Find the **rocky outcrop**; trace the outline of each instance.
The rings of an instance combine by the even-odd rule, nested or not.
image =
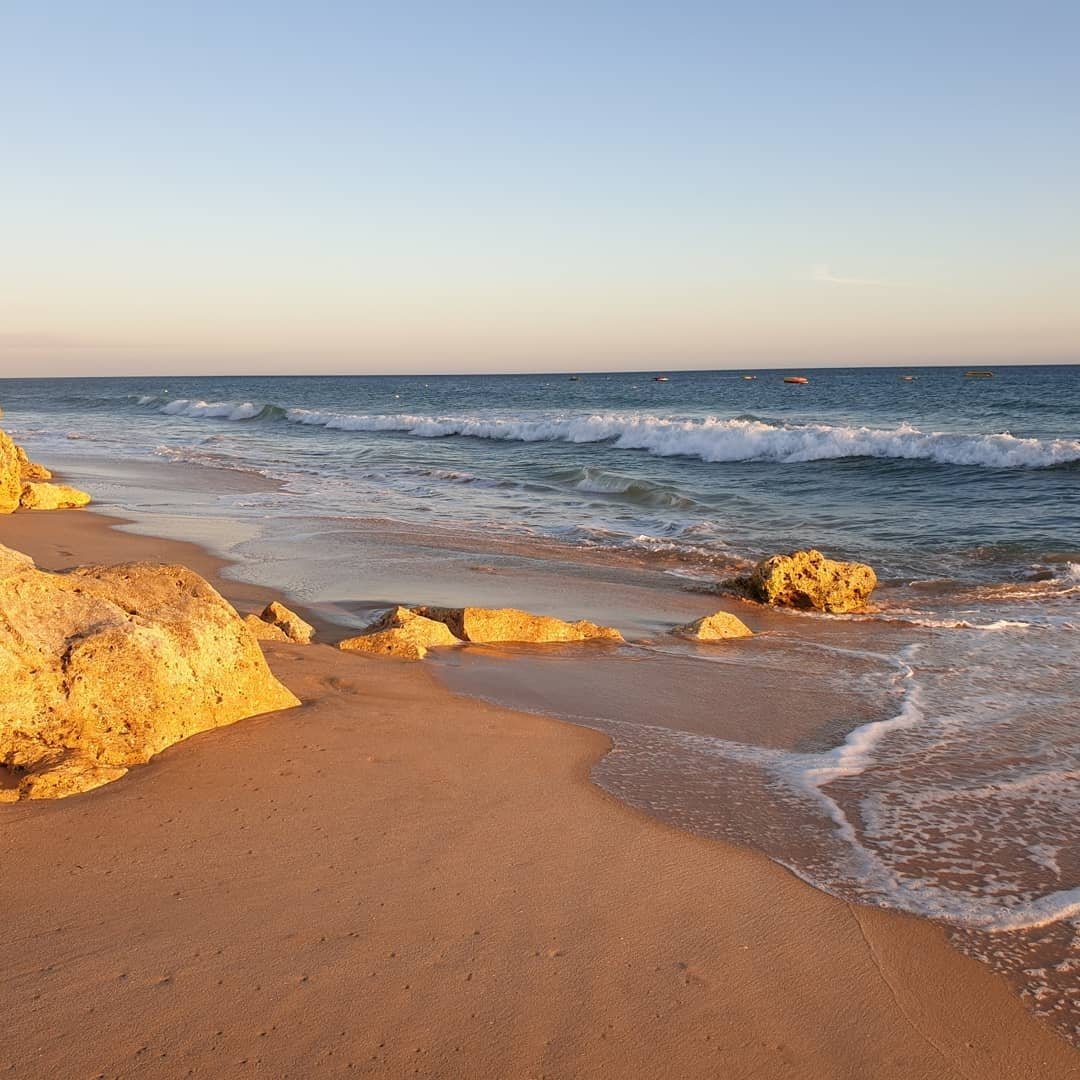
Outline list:
[[[57,574],[38,570],[27,556],[0,546],[0,764],[21,781],[16,791],[22,797],[61,797],[104,783],[189,735],[251,716],[297,705],[299,700],[271,675],[258,644],[234,610],[206,581],[187,568],[136,563],[110,567],[89,566]],[[10,799],[10,784],[2,794]]]
[[[298,615],[277,601],[271,601],[258,616],[249,616],[245,620],[255,633],[267,640],[282,640],[304,645],[311,644],[315,633],[314,627],[309,624]],[[261,622],[263,627],[255,628],[255,622]]]
[[[0,429],[0,514],[10,513],[20,508],[38,510],[49,510],[86,506],[92,500],[88,494],[68,486],[49,483],[52,477],[51,472],[43,466],[31,461],[23,448],[15,444],[7,433]]]
[[[363,634],[340,642],[338,648],[349,651],[358,651],[410,660],[421,660],[426,656],[429,649],[435,647],[459,645],[461,641],[444,622],[428,618],[407,608],[397,607],[388,612]]]
[[[583,620],[571,623],[554,617],[537,615],[513,608],[494,609],[471,607],[457,608],[422,607],[413,609],[414,613],[447,625],[456,637],[473,643],[496,643],[500,642],[533,643],[575,642],[590,640],[605,640],[619,642],[624,639],[618,630]]]
[[[864,607],[877,583],[875,571],[866,564],[829,560],[818,550],[805,550],[786,555],[775,555],[759,563],[745,581],[746,591],[752,598],[768,604],[835,613],[859,611]]]
[[[670,631],[674,635],[696,641],[709,642],[753,636],[753,632],[736,616],[727,612],[720,611],[682,626],[675,627]]]
[[[33,482],[37,483],[46,482],[52,479],[52,472],[44,466],[31,461],[22,446],[15,445],[16,453],[19,464],[20,479],[25,483]]]
[[[91,498],[88,494],[70,486],[44,482],[30,482],[23,484],[19,504],[21,508],[32,510],[51,510],[82,507],[90,503]]]
[[[584,620],[571,623],[553,617],[536,615],[516,609],[420,607],[414,608],[397,607],[386,614],[364,634],[342,641],[338,647],[346,650],[363,651],[413,660],[422,659],[432,647],[456,645],[466,642],[479,643],[545,643],[602,640],[621,642],[623,638],[619,631]]]
[[[19,505],[23,484],[20,473],[21,467],[16,446],[4,430],[0,430],[0,514],[12,513]]]

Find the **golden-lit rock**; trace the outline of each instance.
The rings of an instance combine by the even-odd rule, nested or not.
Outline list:
[[[279,626],[265,621],[257,615],[249,614],[244,617],[244,622],[255,637],[260,640],[279,642],[286,642],[290,640],[285,631]]]
[[[16,445],[15,449],[19,464],[20,476],[23,483],[32,482],[45,482],[52,479],[52,472],[44,466],[30,460],[23,447]]]
[[[623,641],[622,634],[618,630],[583,620],[572,623],[553,617],[532,614],[518,609],[506,608],[495,609],[471,607],[458,608],[420,607],[413,609],[414,613],[446,624],[455,635],[463,640],[476,643],[492,643],[503,642],[536,643],[575,642],[590,640]]]
[[[251,716],[297,705],[299,700],[270,673],[258,643],[230,605],[204,580],[186,567],[135,563],[110,567],[88,566],[57,574],[36,569],[27,557],[0,546],[0,765],[24,778],[19,790],[29,797],[60,797],[101,783],[190,735]]]
[[[818,550],[805,550],[786,555],[775,555],[758,563],[746,583],[749,595],[762,602],[775,605],[837,613],[859,611],[864,607],[877,583],[875,571],[866,564],[829,560]]]
[[[697,641],[708,642],[749,637],[753,636],[753,632],[735,615],[723,611],[719,611],[688,624],[671,629],[673,635]]]
[[[91,498],[88,494],[70,486],[45,482],[29,482],[22,485],[20,500],[20,506],[25,509],[36,510],[51,510],[82,507],[90,503]]]
[[[363,634],[340,642],[339,649],[350,651],[358,651],[410,660],[422,660],[431,647],[451,646],[461,644],[460,640],[444,622],[428,618],[402,607],[397,607],[388,612]]]
[[[91,790],[120,778],[128,772],[128,768],[124,766],[105,765],[87,756],[76,753],[54,764],[48,765],[24,777],[17,790],[19,799],[57,799]]]
[[[22,491],[23,484],[20,473],[21,468],[16,445],[4,431],[0,429],[0,513],[10,513],[18,508]]]
[[[310,644],[314,637],[315,629],[298,615],[277,601],[273,601],[263,609],[258,618],[266,624],[274,627],[281,631],[285,639],[293,643],[305,645]]]

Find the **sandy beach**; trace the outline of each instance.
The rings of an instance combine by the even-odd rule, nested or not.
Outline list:
[[[1079,1055],[1026,1012],[1002,978],[951,948],[935,924],[829,898],[753,851],[693,837],[627,808],[589,782],[589,772],[610,745],[602,735],[553,720],[507,711],[449,692],[426,667],[345,654],[324,645],[267,645],[272,670],[304,701],[302,708],[239,722],[180,743],[117,782],[74,799],[3,806],[2,938],[13,964],[0,992],[9,1029],[0,1068],[16,1077],[406,1075],[442,1077],[1052,1078],[1080,1076]],[[43,568],[138,559],[183,562],[209,577],[243,613],[267,600],[267,590],[219,577],[222,563],[193,545],[118,532],[107,517],[74,511],[9,517],[0,524],[0,542],[31,554]]]

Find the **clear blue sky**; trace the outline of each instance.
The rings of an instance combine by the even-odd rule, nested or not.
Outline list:
[[[58,3],[43,0],[0,5],[0,373],[483,370],[1080,359],[1080,6],[1074,3],[804,4],[642,3]]]

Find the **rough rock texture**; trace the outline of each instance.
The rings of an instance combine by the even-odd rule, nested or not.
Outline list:
[[[715,641],[753,636],[753,632],[739,619],[734,615],[723,611],[719,611],[688,624],[672,628],[671,633],[677,636],[698,641]]]
[[[271,675],[258,644],[234,610],[207,582],[186,567],[136,563],[110,567],[84,567],[57,574],[37,570],[26,556],[0,546],[0,764],[23,778],[19,792],[31,797],[57,797],[99,785],[132,765],[142,763],[169,745],[198,732],[299,703],[296,697]]]
[[[282,637],[267,636],[271,640],[287,640],[294,643],[306,645],[311,643],[314,637],[315,629],[298,615],[277,601],[269,603],[257,618],[267,625],[281,631]],[[249,625],[253,625],[249,618]]]
[[[615,641],[623,641],[622,634],[618,630],[583,620],[571,623],[553,617],[537,615],[511,608],[493,609],[471,607],[459,608],[422,607],[413,609],[414,613],[446,624],[457,637],[470,642],[481,643],[509,642],[532,643],[573,642],[597,639]]]
[[[287,642],[291,639],[282,628],[272,623],[266,622],[259,616],[254,614],[249,614],[244,617],[244,622],[255,637],[260,640],[279,642]]]
[[[786,555],[776,555],[762,561],[755,568],[747,581],[747,591],[752,597],[765,603],[806,609],[810,608],[830,613],[841,613],[862,610],[877,584],[876,573],[866,564],[828,560],[818,550],[805,550]]]
[[[0,430],[0,513],[10,513],[18,508],[23,486],[20,474],[20,463],[16,446],[4,430]]]
[[[62,798],[94,789],[120,778],[128,772],[128,767],[102,764],[87,756],[75,753],[50,765],[42,771],[27,774],[14,792],[18,799],[47,799]]]
[[[422,660],[431,647],[458,645],[462,643],[444,622],[428,618],[401,606],[387,613],[364,634],[339,642],[339,649],[351,651],[360,651],[411,660]]]
[[[20,506],[25,509],[38,510],[51,510],[86,506],[92,498],[86,493],[69,486],[44,482],[29,482],[22,485],[20,500]]]
[[[46,467],[31,461],[23,447],[16,445],[15,449],[19,464],[20,477],[23,482],[43,482],[51,480],[53,474]]]

